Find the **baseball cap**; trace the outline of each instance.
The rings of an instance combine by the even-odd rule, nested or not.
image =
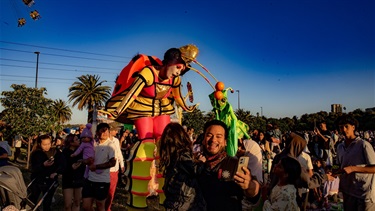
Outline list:
[[[121,125],[120,124],[116,122],[113,122],[109,124],[110,130],[119,129],[121,128]]]

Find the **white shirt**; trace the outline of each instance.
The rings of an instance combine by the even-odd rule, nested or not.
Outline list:
[[[14,140],[15,144],[14,142],[15,145],[14,146],[18,148],[20,148],[22,145],[22,136],[18,135],[16,135]]]
[[[104,143],[100,143],[99,141],[95,141],[94,143],[95,157],[94,163],[95,165],[102,164],[108,162],[111,158],[115,158],[115,147],[112,141],[108,138]],[[110,169],[108,168],[106,169],[99,169],[101,173],[96,173],[96,171],[89,171],[88,179],[93,182],[101,182],[110,183]]]
[[[111,141],[114,146],[115,150],[115,154],[116,162],[115,166],[114,166],[110,168],[110,172],[116,172],[120,169],[119,168],[124,166],[124,159],[120,148],[120,144],[119,140],[115,137],[114,138],[113,136]]]
[[[248,140],[244,140],[243,143],[245,147],[246,153],[245,151],[245,156],[247,156],[251,159],[249,159],[248,168],[250,169],[251,173],[251,175],[253,175],[257,177],[258,182],[262,183],[263,182],[262,163],[262,151],[258,143],[250,139],[246,139]]]
[[[302,152],[297,158],[297,159],[301,165],[302,168],[307,171],[311,169],[313,169],[313,167],[310,155],[304,152]]]

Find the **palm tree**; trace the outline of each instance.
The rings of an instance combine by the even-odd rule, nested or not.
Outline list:
[[[234,112],[237,117],[237,119],[242,121],[248,124],[250,122],[251,118],[251,112],[243,109],[236,109],[238,110],[234,110],[236,111]]]
[[[62,124],[70,120],[71,120],[72,112],[70,108],[66,103],[66,102],[60,99],[57,99],[52,103],[51,108],[55,116],[58,120],[59,124]]]
[[[75,81],[69,89],[68,98],[69,96],[69,102],[73,102],[72,106],[78,105],[78,110],[82,110],[87,107],[88,111],[88,122],[92,123],[93,117],[93,111],[94,105],[98,107],[104,105],[106,101],[110,98],[111,94],[110,92],[111,88],[108,86],[102,86],[102,82],[103,83],[107,81],[100,81],[99,83],[100,77],[97,75],[85,75],[76,78],[80,81]]]

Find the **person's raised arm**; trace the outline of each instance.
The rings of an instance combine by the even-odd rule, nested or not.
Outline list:
[[[235,182],[244,190],[245,197],[252,198],[258,195],[260,190],[260,184],[256,179],[256,178],[252,176],[250,170],[247,168],[246,167],[242,167],[242,171],[237,171],[235,176],[234,177]]]

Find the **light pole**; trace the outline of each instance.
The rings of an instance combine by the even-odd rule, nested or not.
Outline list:
[[[240,90],[236,90],[236,91],[238,94],[238,109],[240,109]]]
[[[37,51],[33,53],[37,54],[37,58],[36,69],[36,73],[35,84],[35,88],[37,88],[38,75],[38,71],[39,57],[40,52]]]
[[[261,117],[263,117],[263,107],[259,107],[261,108]]]

